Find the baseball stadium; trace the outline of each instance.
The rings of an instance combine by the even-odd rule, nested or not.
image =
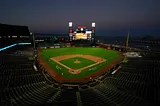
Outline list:
[[[123,58],[122,54],[116,51],[104,49],[102,48],[94,48],[84,47],[86,48],[80,47],[75,47],[71,48],[65,48],[53,49],[49,49],[41,50],[39,55],[40,61],[45,67],[49,69],[52,68],[53,71],[51,72],[54,77],[59,81],[68,82],[68,81],[72,82],[73,81],[80,81],[82,82],[88,79],[97,77],[97,76],[106,71],[106,69],[108,69],[112,67],[114,65],[120,62]]]
[[[80,25],[73,28],[73,23],[69,21],[69,33],[60,35],[48,36],[42,36],[34,32],[30,32],[27,26],[0,24],[0,86],[0,106],[7,106],[45,106],[154,106],[160,103],[160,84],[160,53],[153,48],[159,47],[159,41],[143,41],[145,40],[137,41],[131,40],[131,43],[140,42],[141,47],[145,44],[145,48],[141,48],[130,45],[130,32],[126,32],[126,39],[122,44],[112,43],[105,43],[101,42],[96,34],[96,25],[94,21],[90,26],[84,26]],[[152,45],[146,47],[147,45]]]

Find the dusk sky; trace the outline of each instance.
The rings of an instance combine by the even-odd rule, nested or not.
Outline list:
[[[97,32],[108,30],[113,30],[128,29],[129,27],[132,29],[152,29],[156,30],[156,31],[160,29],[160,0],[0,0],[0,23],[8,24],[23,25],[28,26],[30,31],[40,32],[45,33],[67,33],[68,29],[68,22],[71,21],[73,22],[73,26],[75,27],[79,25],[85,25],[90,28],[92,22],[96,22],[96,30]]]

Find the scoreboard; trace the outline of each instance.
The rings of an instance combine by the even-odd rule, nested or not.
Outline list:
[[[94,33],[94,28],[93,28],[90,30],[88,30],[86,26],[79,26],[73,31],[72,25],[73,24],[69,23],[69,35],[70,41],[75,40],[84,39],[85,40],[89,40],[90,41],[94,39],[94,35],[93,37]]]

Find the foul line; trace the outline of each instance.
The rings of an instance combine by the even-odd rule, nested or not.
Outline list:
[[[104,62],[107,60],[103,60],[103,61],[98,62],[94,64],[92,64],[88,66],[78,69],[79,71],[80,69],[80,71],[91,67]]]
[[[91,67],[101,63],[106,62],[106,60],[105,60],[98,62],[94,64],[92,64],[88,66],[78,69],[75,69],[81,71],[83,70]],[[69,70],[73,69],[63,64],[56,60],[52,59],[50,59],[62,66]]]
[[[62,66],[69,70],[71,69],[71,68],[63,64],[56,60],[52,59],[50,59]]]

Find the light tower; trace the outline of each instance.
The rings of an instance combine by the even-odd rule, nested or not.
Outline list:
[[[92,42],[94,40],[95,42],[95,22],[93,22],[92,25]]]
[[[35,36],[34,32],[30,32],[30,35],[32,38],[33,43],[32,41],[33,44],[33,48],[35,49],[36,48],[35,45]]]
[[[34,32],[32,33],[33,37],[34,49],[36,48],[35,43],[35,33]]]
[[[73,39],[73,27],[71,26],[73,26],[71,21],[70,23],[69,21],[69,40],[72,41]]]
[[[130,30],[129,30],[126,42],[126,52],[128,48],[128,44],[130,35]]]

